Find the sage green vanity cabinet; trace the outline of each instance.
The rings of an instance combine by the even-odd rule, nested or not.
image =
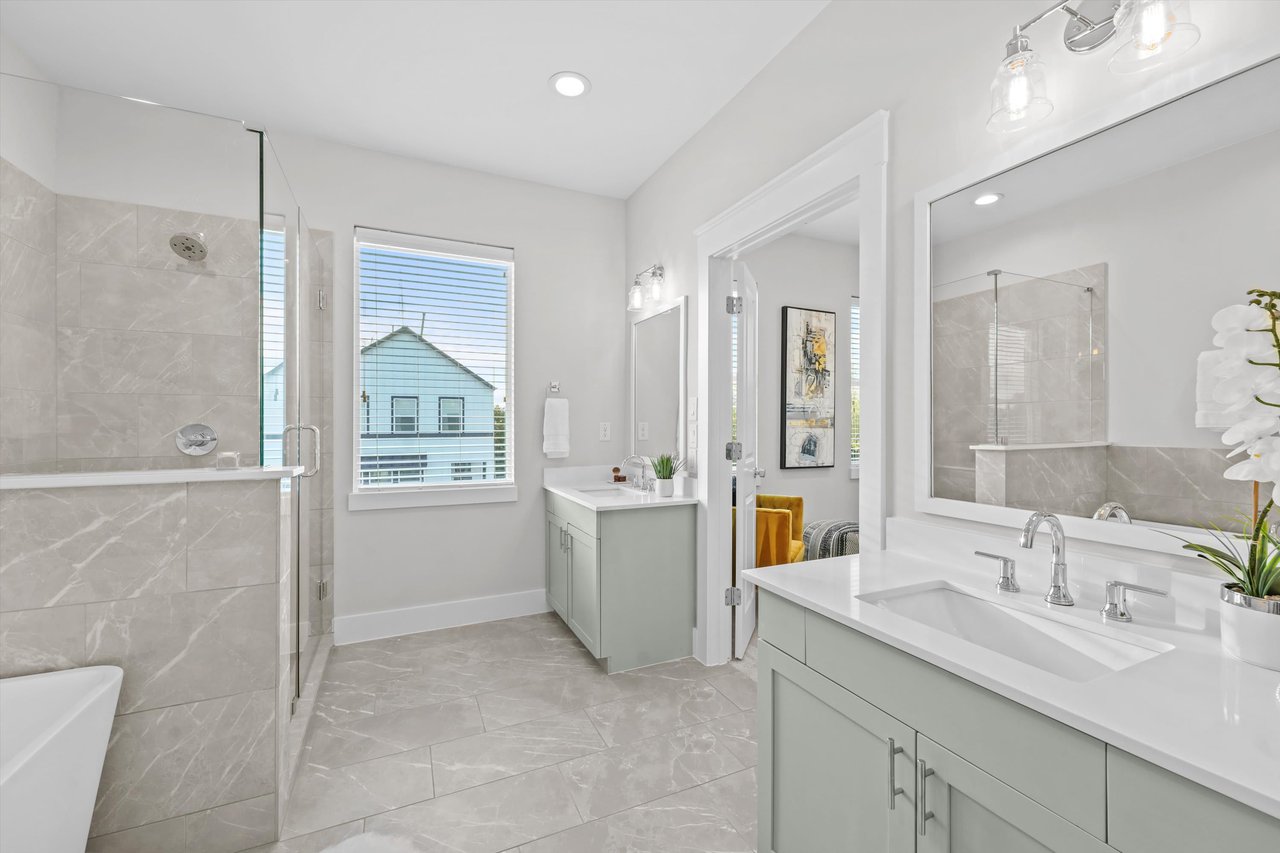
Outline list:
[[[923,797],[917,817],[918,836],[917,853],[1020,853],[1113,853],[1105,843],[919,733],[916,738],[917,761],[924,763],[917,767],[916,783],[923,786]]]
[[[552,512],[546,512],[546,576],[545,581],[548,605],[563,619],[568,620],[568,600],[569,578],[567,532],[567,524]]]
[[[888,645],[766,591],[760,589],[759,691],[759,849],[771,853],[825,853],[829,851],[945,853],[1195,853],[1280,851],[1280,821],[1144,761]],[[894,787],[903,793],[889,797],[889,738],[903,751],[894,757]]]
[[[758,728],[762,732],[759,773],[759,849],[771,853],[877,853],[913,850],[914,785],[912,781],[915,731],[821,676],[763,640],[757,645],[761,698],[758,704]]]
[[[548,604],[610,673],[686,657],[692,654],[696,581],[695,548],[696,505],[650,505],[597,512],[547,490],[546,594]]]
[[[1108,747],[1109,844],[1123,853],[1203,853],[1207,851],[1280,851],[1280,821],[1118,749]]]

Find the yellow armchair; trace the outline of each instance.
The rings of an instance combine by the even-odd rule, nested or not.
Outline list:
[[[798,497],[763,495],[758,495],[756,514],[756,544],[755,567],[765,567],[801,561],[803,555],[803,499]],[[733,538],[734,560],[736,566],[736,506],[733,510],[734,534]]]

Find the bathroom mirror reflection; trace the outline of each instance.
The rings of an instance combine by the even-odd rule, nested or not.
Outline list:
[[[1214,349],[1210,317],[1228,305],[1246,302],[1250,288],[1280,289],[1276,202],[1280,196],[1280,61],[1272,61],[931,203],[929,225],[932,344],[932,497],[1136,524],[1233,526],[1254,504],[1251,483],[1223,479],[1231,463],[1221,435],[1230,421],[1212,400],[1211,378],[1196,382],[1201,353]]]
[[[685,297],[637,317],[632,323],[631,382],[632,440],[632,453],[646,458],[669,453],[684,459],[684,403],[686,396],[686,340]]]

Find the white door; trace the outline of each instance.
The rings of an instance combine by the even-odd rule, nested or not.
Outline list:
[[[737,481],[737,555],[734,585],[742,591],[741,604],[733,609],[733,649],[735,658],[742,658],[753,635],[756,623],[756,588],[740,576],[742,571],[754,568],[757,484],[765,473],[759,466],[758,429],[758,320],[759,298],[757,284],[744,262],[735,261],[732,268],[735,295],[741,300],[739,312],[734,316],[737,324],[736,405],[736,440],[741,446],[741,455],[736,467]]]

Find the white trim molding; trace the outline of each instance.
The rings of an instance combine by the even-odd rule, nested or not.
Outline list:
[[[917,512],[1010,528],[1022,528],[1029,513],[1025,510],[932,497],[932,318],[930,204],[1002,173],[1107,130],[1277,57],[1260,47],[1245,53],[1218,59],[1170,75],[1096,113],[1060,127],[1048,127],[991,160],[976,164],[914,195],[914,303],[916,310],[913,326],[915,447],[914,462],[914,506]],[[1096,521],[1087,517],[1061,517],[1068,537],[1169,556],[1186,554],[1176,536],[1212,544],[1211,537],[1193,528],[1168,525],[1129,525]]]
[[[526,591],[389,610],[336,616],[334,620],[334,640],[336,646],[447,628],[549,612],[544,587]]]
[[[731,466],[722,452],[729,435],[731,399],[730,332],[724,309],[728,284],[710,276],[712,261],[732,259],[796,228],[800,224],[856,201],[859,205],[859,295],[862,307],[861,328],[862,453],[859,486],[860,519],[863,549],[881,549],[884,541],[887,400],[886,391],[888,285],[886,276],[887,226],[888,111],[878,111],[697,229],[698,303],[698,441],[698,569],[696,658],[709,665],[725,662],[731,655],[732,612],[724,605],[723,590],[731,585]]]

